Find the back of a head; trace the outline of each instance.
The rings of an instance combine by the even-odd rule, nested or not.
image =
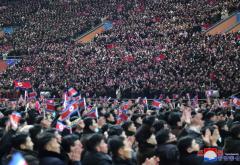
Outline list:
[[[181,122],[181,118],[179,113],[177,112],[173,112],[169,114],[168,117],[168,124],[171,126],[177,126],[177,124],[180,120]]]
[[[139,143],[145,143],[147,139],[148,139],[150,138],[152,134],[151,127],[150,127],[147,125],[143,125],[141,126],[140,126],[135,135],[136,139]]]
[[[30,128],[29,132],[32,139],[35,139],[38,133],[39,134],[41,132],[42,128],[43,127],[39,124],[35,124],[32,128]]]
[[[141,114],[133,114],[131,118],[131,121],[135,122],[138,118],[142,116]]]
[[[190,146],[191,147],[193,139],[194,141],[193,137],[189,136],[184,136],[186,137],[183,137],[178,140],[178,144],[177,145],[181,155],[187,154],[188,153],[187,150]]]
[[[37,141],[36,145],[39,151],[44,151],[45,149],[45,147],[49,141],[50,142],[54,137],[55,139],[55,135],[52,133],[47,132],[44,132],[40,133],[37,137]]]
[[[83,118],[85,119],[83,120],[85,125],[84,130],[89,130],[90,128],[89,127],[93,124],[93,120],[95,119],[89,117],[85,117],[87,118]]]
[[[131,125],[132,124],[134,123],[131,121],[125,121],[124,123],[123,121],[122,127],[124,131],[127,131],[128,129]]]
[[[117,157],[119,155],[118,152],[120,148],[124,147],[124,138],[122,137],[116,136],[114,136],[110,138],[108,142],[108,146],[111,153],[112,153],[113,157]]]
[[[165,124],[167,123],[163,120],[158,120],[156,121],[155,121],[153,125],[154,131],[156,133],[159,131],[164,128],[164,124]]]
[[[13,136],[11,140],[12,144],[12,146],[16,149],[20,149],[21,144],[25,144],[27,140],[27,137],[30,136],[26,133],[17,133],[17,134]]]
[[[43,131],[54,134],[56,131],[57,133],[57,129],[55,128],[48,128]]]
[[[215,113],[213,112],[210,112],[206,113],[206,114],[204,119],[208,121],[212,119],[211,118],[215,116]]]
[[[169,136],[170,130],[166,129],[161,129],[161,130],[157,132],[156,136],[156,140],[158,145],[164,144],[168,141],[170,137]]]
[[[108,134],[110,136],[115,136],[113,135],[121,136],[123,132],[123,128],[121,126],[117,125],[113,125],[109,127]]]
[[[104,136],[101,134],[96,133],[90,136],[90,137],[86,142],[85,146],[86,150],[91,152],[96,151],[96,147],[100,144],[103,139],[104,141]]]
[[[230,127],[230,132],[232,137],[240,140],[240,125],[238,122],[237,124],[233,124],[231,128]]]
[[[147,125],[147,126],[151,127],[155,121],[155,116],[146,116],[143,120],[143,124]]]
[[[69,135],[63,137],[61,145],[64,151],[68,153],[70,152],[71,145],[72,146],[74,146],[75,141],[79,140],[78,136],[73,134]]]

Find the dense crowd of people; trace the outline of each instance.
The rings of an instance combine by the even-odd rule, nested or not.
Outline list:
[[[79,109],[80,113],[71,115],[68,119],[61,121],[61,111],[52,112],[46,111],[41,102],[40,111],[36,104],[36,100],[24,101],[20,98],[15,105],[11,105],[4,101],[0,103],[1,107],[0,122],[0,156],[1,160],[0,164],[5,165],[12,162],[17,154],[21,154],[22,158],[26,161],[28,165],[90,165],[187,165],[189,164],[200,165],[204,164],[235,165],[239,164],[240,158],[240,152],[239,148],[240,144],[240,115],[238,110],[231,106],[224,108],[214,100],[207,102],[200,102],[195,108],[184,101],[172,101],[168,104],[173,104],[177,106],[170,106],[166,105],[159,109],[155,109],[150,106],[146,106],[142,100],[128,101],[128,106],[124,112],[126,116],[122,118],[120,112],[126,104],[118,100],[100,99],[96,100],[86,99],[86,104],[96,106],[98,110],[96,116],[89,116],[88,109]],[[218,154],[217,159],[213,162],[207,162],[204,148],[210,148]],[[217,158],[213,155],[208,158]],[[20,115],[16,118],[16,112]],[[60,121],[62,125],[58,126]]]
[[[0,0],[0,23],[2,27],[13,26],[14,32],[0,39],[0,53],[12,50],[11,54],[20,56],[22,61],[0,74],[0,165],[15,164],[15,160],[25,161],[29,165],[172,165],[186,165],[190,164],[199,165],[211,164],[222,165],[238,165],[240,160],[240,126],[239,99],[229,102],[225,100],[219,100],[208,97],[207,101],[198,101],[198,97],[205,97],[205,91],[211,89],[219,90],[221,96],[226,98],[234,93],[239,92],[240,86],[239,65],[240,33],[226,34],[220,34],[213,36],[208,36],[203,33],[207,28],[229,14],[240,9],[240,4],[238,0],[137,0]],[[105,20],[112,22],[113,28],[101,34],[97,35],[91,43],[83,44],[76,44],[74,39]],[[28,91],[14,89],[13,80],[30,82],[33,88]],[[70,86],[78,90],[86,99],[64,93]],[[160,96],[161,101],[153,100],[151,104],[144,97],[155,98]],[[139,99],[125,101],[120,98],[137,98]],[[53,99],[47,101],[47,97],[51,97],[58,101],[57,106]],[[64,100],[60,99],[64,95]]]
[[[238,65],[239,61],[239,46],[236,41],[240,34],[231,34],[211,36],[206,36],[201,32],[203,28],[207,27],[220,19],[222,11],[230,13],[239,9],[239,2],[235,0],[221,1],[210,0],[200,1],[183,0],[145,1],[128,1],[124,0],[116,1],[112,0],[106,1],[64,1],[52,0],[32,1],[26,0],[21,1],[3,1],[6,8],[2,11],[1,24],[17,24],[13,34],[7,41],[12,44],[14,51],[22,55],[22,61],[1,75],[0,85],[3,91],[11,88],[12,80],[31,81],[36,91],[45,90],[53,91],[57,97],[62,96],[56,94],[66,86],[73,86],[85,93],[92,95],[103,95],[114,96],[116,89],[120,88],[124,97],[146,96],[151,97],[160,93],[200,93],[208,89],[218,89],[224,97],[238,91],[239,85]],[[102,21],[104,17],[113,22],[113,29],[97,36],[92,43],[81,45],[76,45],[71,38],[89,24],[93,26],[97,19]]]

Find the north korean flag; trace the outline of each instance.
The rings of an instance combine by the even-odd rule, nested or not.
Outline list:
[[[48,112],[52,112],[56,110],[56,108],[54,104],[47,103],[46,105],[46,109]]]
[[[233,105],[238,108],[240,108],[240,99],[236,97],[234,97],[232,101]]]
[[[61,115],[61,119],[62,121],[67,119],[70,115],[78,110],[78,103],[77,102],[73,102],[69,104],[63,111]]]
[[[63,122],[57,121],[56,128],[56,129],[61,132],[65,129],[64,128],[68,127],[62,123]]]
[[[12,121],[16,122],[14,123],[19,123],[19,122],[21,118],[21,114],[17,112],[13,112],[10,117],[11,117]]]
[[[89,111],[85,116],[91,117],[94,118],[98,118],[98,109],[96,108],[91,108],[93,109]]]
[[[73,88],[69,88],[68,90],[68,94],[70,97],[75,96],[78,92]]]
[[[36,92],[32,92],[28,94],[28,98],[32,99],[35,98],[36,98],[37,94]]]
[[[86,103],[85,98],[81,98],[83,99],[80,99],[79,104],[79,108],[81,109],[85,109],[86,105]]]
[[[32,88],[31,83],[30,82],[26,82],[16,81],[15,79],[14,84],[15,88],[29,89]]]
[[[152,101],[152,106],[159,109],[160,107],[161,109],[162,104],[159,100],[155,99]]]

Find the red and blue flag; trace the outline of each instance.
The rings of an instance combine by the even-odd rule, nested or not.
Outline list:
[[[31,83],[27,81],[26,82],[20,81],[16,81],[15,79],[14,84],[15,88],[25,89],[29,89],[32,88]]]
[[[75,96],[75,94],[76,96],[78,92],[76,92],[78,91],[73,88],[69,88],[68,91],[68,95],[71,97]]]
[[[74,101],[69,104],[67,106],[63,111],[61,115],[61,119],[62,121],[68,119],[66,118],[70,117],[70,115],[78,111],[78,103]]]
[[[23,157],[18,151],[17,153],[13,154],[12,158],[8,165],[28,165],[26,161]]]
[[[159,109],[162,107],[162,103],[159,101],[161,100],[155,99],[152,101],[152,107]]]

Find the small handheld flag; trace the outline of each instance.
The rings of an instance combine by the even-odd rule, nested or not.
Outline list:
[[[7,165],[28,165],[26,161],[20,153],[15,153],[12,157],[12,158],[9,164]]]

